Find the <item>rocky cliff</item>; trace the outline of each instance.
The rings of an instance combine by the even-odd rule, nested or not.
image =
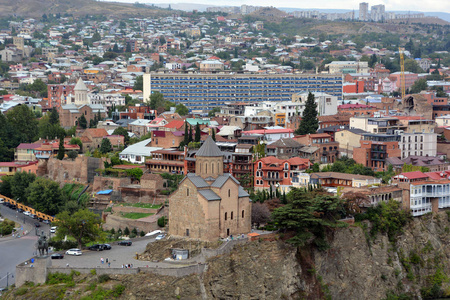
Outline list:
[[[279,240],[250,242],[236,247],[231,253],[210,259],[206,273],[180,278],[165,277],[149,274],[125,275],[115,275],[110,279],[125,286],[125,292],[119,297],[125,299],[347,299],[386,299],[389,293],[391,299],[401,295],[409,299],[430,298],[448,295],[450,281],[446,274],[450,274],[450,239],[449,235],[450,229],[449,217],[445,212],[413,219],[406,227],[395,243],[390,243],[386,235],[378,234],[374,240],[368,240],[365,230],[360,226],[353,226],[335,231],[330,241],[330,249],[326,251],[319,251],[312,249],[298,249]],[[83,285],[96,280],[93,274],[93,278],[80,280],[74,287],[67,287],[66,293],[75,299],[89,293]],[[36,293],[35,289],[45,289],[46,286],[32,287],[23,296],[11,294],[9,299],[32,298]],[[79,294],[76,289],[83,291]]]

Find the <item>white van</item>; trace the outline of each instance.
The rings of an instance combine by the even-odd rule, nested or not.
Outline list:
[[[0,204],[3,204],[4,202],[4,198],[0,198]]]
[[[56,233],[56,231],[57,227],[55,226],[50,228],[50,233]]]

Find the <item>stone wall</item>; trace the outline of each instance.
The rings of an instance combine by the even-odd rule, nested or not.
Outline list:
[[[119,216],[104,213],[103,218],[106,222],[102,225],[104,230],[111,230],[113,227],[116,231],[120,228],[123,230],[127,226],[131,231],[133,228],[137,228],[139,232],[142,231],[146,232],[150,232],[154,230],[160,229],[156,221],[154,222],[143,221],[123,218]]]
[[[119,188],[120,187],[125,186],[131,184],[131,179],[127,177],[123,177],[119,178],[115,177],[110,177],[96,176],[94,177],[93,186],[93,192],[98,192],[98,191],[107,189],[118,190]]]
[[[22,286],[26,281],[33,282],[36,284],[44,284],[46,280],[48,273],[48,269],[51,265],[51,261],[50,257],[42,258],[33,257],[34,261],[32,264],[31,259],[16,266],[16,274],[15,283],[17,287]]]
[[[78,156],[74,161],[70,160],[59,160],[55,158],[49,158],[47,165],[48,177],[53,180],[58,182],[61,184],[74,182],[79,183],[85,184],[93,182],[96,169],[103,168],[103,160],[99,158],[80,156]]]
[[[159,195],[152,190],[141,188],[127,186],[129,187],[120,187],[119,190],[121,194],[122,200],[127,203],[146,203],[163,204],[168,198],[167,196],[163,196]]]
[[[158,213],[160,209],[141,208],[137,207],[127,206],[113,206],[112,208],[112,212],[115,213],[121,213],[119,212],[125,213],[129,213],[133,212],[140,213],[151,213],[156,214]]]

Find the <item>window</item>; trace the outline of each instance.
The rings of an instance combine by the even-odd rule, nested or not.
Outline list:
[[[244,210],[242,210],[242,218],[244,218]]]
[[[212,163],[211,166],[211,172],[214,173],[214,163]]]
[[[225,212],[225,213],[224,217],[226,222],[227,219],[227,212]]]
[[[288,173],[286,171],[284,174],[284,178],[288,178]]]
[[[231,189],[228,189],[228,197],[231,197]]]
[[[208,167],[207,169],[208,164],[206,162],[205,164],[205,173],[209,172],[208,171]]]
[[[189,229],[186,229],[186,236],[189,236]]]
[[[231,220],[233,220],[233,212],[231,212],[230,217]]]
[[[258,162],[258,169],[261,169],[262,167],[262,162]]]
[[[189,196],[189,188],[186,189],[187,196]]]

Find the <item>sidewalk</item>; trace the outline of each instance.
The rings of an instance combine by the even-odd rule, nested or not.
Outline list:
[[[26,236],[32,234],[34,234],[34,226],[30,223],[31,221],[29,220],[24,224],[22,219],[20,218],[16,218],[11,220],[16,222],[17,223],[20,224],[19,231],[18,229],[14,234],[14,238],[12,235],[12,234],[6,236],[0,237],[0,242],[2,242],[12,240],[17,238],[17,234],[18,232],[20,237]],[[20,229],[23,225],[23,230]]]

